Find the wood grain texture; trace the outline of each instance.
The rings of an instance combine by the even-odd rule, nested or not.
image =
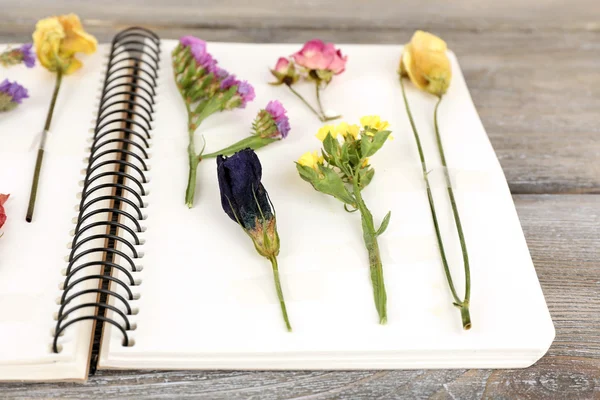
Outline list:
[[[0,395],[9,398],[91,398],[120,399],[173,398],[240,399],[256,398],[267,399],[470,399],[546,399],[550,398],[573,399],[600,399],[600,271],[600,248],[597,244],[600,231],[600,195],[516,195],[514,198],[540,281],[556,327],[556,338],[547,355],[531,368],[516,370],[425,370],[403,371],[298,371],[276,372],[214,371],[101,371],[84,385],[65,383],[43,384],[0,384]]]
[[[354,2],[318,0],[284,2],[272,0],[263,0],[246,3],[240,0],[212,1],[179,0],[170,2],[137,0],[126,2],[111,0],[102,2],[74,1],[44,2],[39,0],[4,0],[3,12],[0,16],[0,41],[28,41],[37,18],[73,10],[81,15],[87,28],[102,41],[108,41],[119,29],[138,24],[152,28],[164,38],[177,38],[184,34],[194,34],[207,40],[255,42],[300,42],[317,37],[341,43],[406,43],[415,29],[426,29],[441,35],[457,54],[474,101],[502,165],[513,193],[600,193],[600,163],[590,161],[600,159],[600,127],[597,123],[597,111],[600,106],[600,4],[595,0],[579,0],[566,3],[547,0],[528,2],[513,0],[498,2],[493,0],[429,1],[417,7],[410,1],[375,0]]]

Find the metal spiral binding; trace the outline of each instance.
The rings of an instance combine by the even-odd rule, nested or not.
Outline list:
[[[52,351],[58,354],[61,349],[60,338],[68,327],[81,321],[94,320],[95,334],[101,334],[105,323],[111,324],[122,333],[124,347],[132,344],[129,332],[135,327],[130,318],[135,312],[130,302],[136,298],[131,287],[137,286],[134,275],[139,269],[135,261],[143,257],[134,246],[144,243],[140,237],[144,229],[141,222],[144,218],[146,189],[150,143],[160,56],[160,41],[157,35],[145,28],[133,27],[117,33],[112,42],[106,73],[103,83],[95,127],[78,209],[78,215],[72,241],[56,319]],[[74,300],[90,294],[96,297],[96,301]],[[85,258],[99,255],[102,259],[89,261]],[[91,289],[90,281],[97,281]],[[91,310],[82,314],[82,308]],[[75,318],[67,319],[74,314]],[[101,233],[93,233],[101,229]]]

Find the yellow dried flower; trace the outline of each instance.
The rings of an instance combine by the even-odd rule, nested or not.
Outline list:
[[[319,170],[318,165],[324,163],[324,159],[323,157],[319,155],[317,151],[313,151],[312,153],[308,152],[304,154],[299,158],[298,163],[298,164],[315,169],[317,171]]]
[[[360,122],[362,127],[368,127],[371,129],[377,130],[378,131],[385,130],[389,125],[388,121],[381,121],[381,120],[380,116],[374,115],[370,115],[372,116],[364,116],[360,118]],[[367,132],[367,134],[371,134],[372,136],[372,133]]]
[[[333,125],[326,125],[321,127],[316,135],[317,138],[321,141],[323,141],[327,136],[330,132],[333,138],[337,138],[338,134],[338,133]]]
[[[406,74],[413,83],[420,89],[435,95],[440,96],[446,93],[451,81],[452,73],[449,59],[446,53],[447,49],[446,43],[440,38],[430,33],[418,30],[414,34],[410,42],[405,45],[402,55],[400,69],[402,74]]]
[[[61,71],[66,74],[72,73],[79,69],[83,64],[75,58],[75,54],[81,52],[87,54],[91,54],[95,52],[97,48],[97,42],[95,38],[84,31],[78,16],[74,14],[46,18],[39,21],[36,25],[36,29],[32,36],[39,61],[44,67],[53,72]]]

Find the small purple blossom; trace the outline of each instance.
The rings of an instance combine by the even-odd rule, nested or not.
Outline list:
[[[227,90],[232,87],[240,84],[240,82],[236,77],[234,74],[232,74],[227,76],[222,80],[220,84],[220,88],[223,90]]]
[[[13,102],[18,103],[16,104],[21,104],[22,100],[29,97],[27,89],[22,86],[16,82],[11,82],[6,78],[0,85],[0,92],[4,93],[11,96]]]
[[[31,68],[35,66],[36,58],[36,57],[32,49],[32,43],[22,45],[19,49],[19,50],[22,54],[22,58],[27,68]]]
[[[224,79],[228,77],[229,76],[229,72],[223,68],[217,67],[215,74],[215,76],[219,79]]]
[[[211,54],[206,51],[206,42],[193,36],[183,36],[180,40],[181,45],[189,48],[192,55],[196,61],[198,65],[202,66],[208,73],[217,73],[221,69],[217,67],[217,61],[213,58]]]
[[[240,95],[242,103],[241,103],[240,107],[243,108],[245,107],[247,103],[252,101],[256,98],[255,92],[253,86],[246,81],[243,81],[238,84],[237,94]]]
[[[29,97],[27,89],[22,86],[16,82],[11,82],[6,79],[0,83],[0,111],[6,111],[10,110],[14,108],[19,104],[21,104],[22,100]]]
[[[185,47],[189,47],[190,51],[192,55],[197,61],[206,54],[206,42],[193,36],[183,36],[180,40],[181,45]]]
[[[278,132],[282,138],[286,138],[291,128],[290,129],[289,119],[286,114],[287,112],[279,100],[275,100],[268,103],[265,109],[272,117],[277,127]]]

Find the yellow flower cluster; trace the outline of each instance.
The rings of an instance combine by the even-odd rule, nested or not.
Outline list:
[[[352,136],[354,139],[358,139],[360,130],[360,127],[357,125],[350,125],[346,122],[342,122],[336,126],[332,125],[326,125],[320,128],[316,136],[322,142],[330,132],[333,138],[338,138],[338,136],[345,137],[348,135]]]
[[[355,124],[351,125],[343,121],[337,125],[326,125],[320,128],[316,136],[320,141],[324,141],[329,133],[334,139],[341,138],[351,137],[356,140],[360,139],[361,125],[364,129],[364,134],[370,136],[374,136],[373,130],[378,131],[382,131],[389,127],[388,121],[382,121],[380,117],[376,115],[365,116],[360,118],[360,126]],[[298,160],[298,164],[312,168],[318,171],[318,166],[324,163],[324,158],[315,151],[303,154]],[[368,165],[368,158],[363,161],[363,166]],[[394,138],[391,135],[387,137],[391,140]]]
[[[75,58],[75,54],[81,52],[87,54],[91,54],[95,52],[97,48],[97,42],[95,38],[84,31],[78,16],[74,14],[46,18],[39,21],[36,25],[36,29],[33,35],[33,40],[35,47],[37,56],[40,62],[44,67],[53,72],[61,71],[66,74],[70,74],[81,68],[82,63]]]
[[[435,95],[440,96],[446,93],[451,81],[452,73],[449,59],[447,55],[447,45],[442,39],[430,33],[419,30],[414,33],[410,43],[405,45],[400,64],[400,72],[407,75],[414,85],[420,89]]]
[[[381,121],[380,117],[375,115],[361,117],[360,120],[361,126],[354,124],[351,125],[345,122],[342,122],[336,126],[332,125],[326,125],[320,128],[316,136],[321,142],[325,139],[330,132],[333,138],[352,136],[355,140],[359,139],[361,127],[367,127],[374,130],[379,131],[385,130],[390,124],[386,121]],[[373,136],[373,132],[366,131],[365,133],[370,136]]]

